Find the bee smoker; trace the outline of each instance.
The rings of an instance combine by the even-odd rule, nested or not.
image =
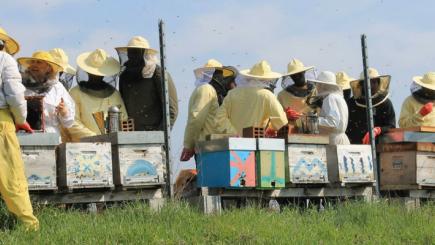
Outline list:
[[[306,117],[306,133],[311,134],[319,134],[319,122],[317,114],[312,112],[308,112],[308,114]]]
[[[110,133],[114,132],[118,132],[120,128],[120,109],[116,106],[111,106],[108,110],[108,114],[106,120],[106,124],[107,132]]]

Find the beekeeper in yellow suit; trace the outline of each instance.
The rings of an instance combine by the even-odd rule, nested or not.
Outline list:
[[[76,69],[72,67],[69,63],[69,58],[68,56],[63,49],[59,48],[55,48],[51,50],[48,51],[53,58],[56,63],[61,65],[63,69],[64,70],[59,73],[59,80],[64,86],[68,92],[71,88],[73,84],[74,77],[76,74]]]
[[[435,72],[427,72],[423,77],[419,76],[413,77],[413,82],[411,86],[411,91],[412,95],[406,98],[402,106],[399,122],[399,126],[402,128],[405,128],[421,126],[430,126],[435,127],[435,113],[433,110],[433,105],[435,102]]]
[[[214,59],[210,59],[203,67],[197,68],[194,72],[196,79],[195,84],[196,88],[193,92],[189,101],[188,118],[185,130],[184,139],[184,147],[180,159],[182,161],[188,161],[194,154],[194,147],[197,141],[205,140],[205,136],[213,133],[213,122],[218,108],[229,91],[236,86],[235,81],[236,72],[235,68],[229,67],[225,67],[218,61]]]
[[[350,82],[355,80],[355,79],[351,77],[346,73],[343,71],[341,71],[336,73],[336,81],[338,86],[342,89],[344,98],[346,101],[350,99],[351,97],[351,89]]]
[[[69,63],[69,58],[63,49],[59,48],[55,48],[53,49],[48,51],[56,63],[62,66],[63,70],[59,73],[58,77],[59,76],[58,80],[65,88],[68,92],[70,90],[73,84],[75,75],[76,75],[76,69],[72,67]],[[62,127],[61,126],[60,132],[62,140],[62,142],[70,142],[72,141],[71,136],[66,128]]]
[[[104,112],[104,118],[106,118],[109,107],[116,106],[120,107],[121,117],[122,120],[127,120],[128,116],[125,106],[120,94],[114,87],[115,79],[120,70],[120,65],[117,60],[107,55],[105,51],[101,49],[97,49],[92,52],[83,53],[78,56],[76,62],[78,66],[77,79],[78,85],[70,90],[71,96],[75,102],[76,107],[75,122],[72,128],[68,129],[73,142],[81,141],[79,138],[97,135],[102,133],[94,118],[93,113],[100,112]]]
[[[17,62],[11,56],[19,51],[19,45],[15,40],[8,36],[4,30],[0,27],[0,147],[0,193],[7,206],[8,210],[18,217],[24,224],[28,230],[37,230],[39,227],[39,220],[34,216],[28,192],[28,186],[24,171],[23,161],[21,157],[20,147],[15,132],[16,129],[22,129],[28,132],[33,132],[26,120],[27,112],[27,104],[24,95],[25,88],[21,82],[21,76],[18,70]]]
[[[316,89],[314,85],[306,79],[308,75],[314,78],[313,66],[306,67],[300,60],[296,59],[292,59],[288,65],[287,69],[287,73],[283,75],[281,85],[283,89],[278,95],[278,99],[282,106],[286,112],[289,123],[294,125],[296,120],[300,118],[304,114],[309,114],[307,113],[314,110],[311,107],[307,105],[307,98],[316,95]]]
[[[281,105],[273,93],[277,80],[281,77],[280,73],[273,72],[268,62],[263,60],[256,64],[250,69],[240,71],[239,75],[236,79],[237,87],[229,92],[217,112],[215,123],[215,128],[218,133],[225,133],[242,135],[243,128],[252,127],[258,127],[267,128],[268,135],[273,135],[273,130],[275,132],[288,123],[286,115]]]

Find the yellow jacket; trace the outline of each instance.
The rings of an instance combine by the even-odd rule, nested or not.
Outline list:
[[[74,142],[80,141],[80,138],[92,136],[101,134],[99,129],[93,117],[93,113],[103,111],[105,119],[107,116],[108,107],[121,105],[121,116],[122,120],[127,120],[128,118],[127,112],[124,104],[119,92],[116,89],[113,94],[108,97],[104,98],[100,98],[92,96],[81,91],[79,85],[70,90],[70,94],[75,102],[75,121],[72,127],[67,129],[71,137],[71,140]]]
[[[277,130],[279,129],[288,123],[286,115],[281,105],[273,93],[267,89],[255,87],[239,87],[230,91],[224,100],[222,105],[218,109],[215,121],[215,127],[218,133],[225,133],[242,135],[243,128],[250,127],[266,127],[269,120],[273,129]]]
[[[188,116],[187,124],[185,129],[184,140],[184,147],[188,149],[193,149],[197,141],[205,139],[205,136],[213,133],[213,121],[219,106],[217,94],[215,89],[209,84],[205,84],[198,87],[194,90],[191,96],[189,101]]]
[[[421,126],[435,126],[435,111],[433,111],[424,117],[419,113],[421,108],[425,105],[420,103],[411,95],[405,99],[402,105],[400,117],[399,122],[399,127],[404,128],[414,127]]]
[[[310,111],[312,111],[312,109],[306,104],[307,97],[297,97],[285,90],[282,90],[278,95],[278,100],[284,109],[288,109],[286,108],[289,107],[298,112],[306,114]]]

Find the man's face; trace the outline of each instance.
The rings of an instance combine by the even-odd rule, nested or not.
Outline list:
[[[96,83],[103,82],[104,77],[103,76],[99,76],[91,74],[88,73],[89,78],[88,81],[89,82]]]
[[[433,99],[435,100],[435,90],[433,90],[426,88],[423,87],[422,90],[422,92],[426,98]]]
[[[32,77],[36,80],[41,82],[47,80],[49,74],[53,72],[53,70],[52,68],[47,62],[39,60],[32,60],[31,62],[30,60],[30,65],[28,69],[28,71]]]
[[[130,65],[134,66],[135,65],[145,65],[144,62],[144,51],[143,49],[135,48],[128,48],[127,51],[128,60]]]
[[[371,94],[374,95],[379,91],[380,79],[381,78],[377,78],[373,79],[370,79],[371,87]]]
[[[291,75],[290,76],[294,82],[295,86],[300,87],[304,86],[306,85],[305,72],[302,72],[298,73]]]
[[[380,87],[380,78],[373,78],[375,79],[370,79],[371,89],[371,94],[372,96],[376,94],[379,91]],[[365,95],[364,81],[362,80],[361,79],[360,83],[362,90],[362,94]]]

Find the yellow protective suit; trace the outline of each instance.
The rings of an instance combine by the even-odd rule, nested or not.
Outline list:
[[[103,111],[104,113],[104,118],[106,118],[109,107],[114,106],[121,106],[120,110],[121,112],[121,120],[127,120],[128,118],[127,112],[123,101],[119,92],[116,89],[110,97],[103,98],[99,98],[88,94],[81,91],[79,85],[70,90],[70,94],[75,102],[75,121],[72,127],[67,129],[72,141],[76,142],[80,141],[80,138],[92,136],[101,134],[101,133],[93,117],[93,113]]]
[[[214,124],[213,121],[215,117],[217,110],[219,106],[218,99],[216,91],[212,86],[208,84],[204,84],[196,88],[193,92],[191,96],[189,101],[188,116],[187,124],[185,129],[184,140],[184,148],[193,149],[197,141],[204,140],[206,135],[212,134],[214,130],[213,129]]]
[[[270,124],[273,129],[278,130],[288,123],[286,115],[281,105],[273,93],[265,88],[253,87],[239,87],[230,91],[219,108],[214,121],[216,130],[219,133],[225,133],[242,135],[243,128],[250,127],[266,127],[270,118]]]
[[[399,120],[399,128],[407,128],[421,126],[431,126],[435,127],[435,111],[433,111],[424,117],[419,113],[424,104],[419,103],[412,95],[405,99],[402,105],[401,112]]]
[[[278,100],[284,109],[285,109],[289,107],[298,112],[307,114],[308,112],[313,110],[306,104],[307,97],[297,97],[285,90],[283,90],[277,95]]]
[[[314,110],[308,106],[306,102],[308,96],[306,97],[297,97],[285,90],[283,90],[277,95],[278,100],[284,109],[284,110],[288,108],[289,107],[298,112],[304,114],[309,114],[307,113]],[[296,121],[289,121],[289,124],[293,125],[297,125]],[[314,90],[312,94],[309,96],[315,95],[317,94],[315,90]],[[316,111],[319,112],[320,110]]]
[[[16,215],[18,219],[22,221],[28,230],[39,230],[39,222],[33,214],[32,206],[30,200],[28,190],[28,184],[25,176],[24,165],[21,155],[19,143],[15,133],[15,126],[10,111],[7,109],[0,109],[0,189],[0,193],[9,211]]]

